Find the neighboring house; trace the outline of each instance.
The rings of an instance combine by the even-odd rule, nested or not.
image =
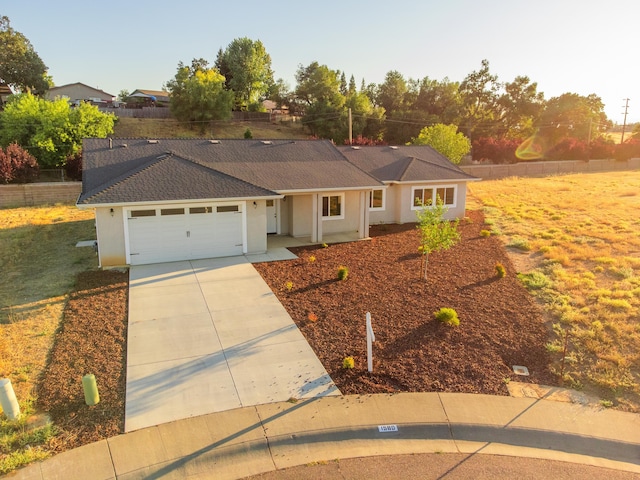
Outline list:
[[[169,104],[169,93],[165,91],[150,90],[142,89],[137,89],[129,94],[129,97],[138,98],[138,97],[143,98],[155,99],[153,101],[159,104]]]
[[[6,102],[9,96],[13,94],[12,90],[11,89],[6,83],[2,82],[0,82],[0,108]]]
[[[150,140],[138,139],[85,139],[83,145],[83,188],[76,206],[82,209],[95,209],[99,259],[102,267],[153,263],[266,252],[267,234],[271,233],[310,238],[312,242],[322,243],[324,235],[353,232],[354,237],[365,238],[369,235],[369,192],[386,189],[385,185],[347,160],[330,141],[318,140],[243,140],[169,139]]]
[[[408,223],[416,221],[416,211],[422,208],[423,204],[435,204],[439,197],[448,209],[445,217],[449,219],[460,218],[465,215],[466,201],[466,182],[481,180],[466,173],[429,146],[336,146],[350,162],[382,182],[387,188],[374,189],[370,194],[370,224],[385,223]]]
[[[45,93],[45,98],[49,100],[54,100],[57,98],[65,98],[72,102],[85,101],[99,104],[102,103],[111,103],[117,98],[113,95],[96,88],[91,87],[82,83],[76,83],[53,87],[52,87]]]

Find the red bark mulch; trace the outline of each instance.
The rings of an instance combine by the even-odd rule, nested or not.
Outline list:
[[[461,242],[449,250],[432,253],[429,258],[427,282],[420,278],[419,233],[414,224],[375,226],[371,228],[372,240],[321,247],[300,247],[291,250],[300,257],[295,260],[255,265],[291,315],[343,394],[444,391],[507,395],[506,379],[553,385],[557,381],[548,368],[550,361],[545,345],[548,340],[548,331],[540,308],[521,284],[500,240],[495,237],[482,237],[483,217],[481,212],[469,212],[468,220],[460,221]],[[373,345],[374,373],[367,372],[365,314],[371,312],[376,341]],[[447,326],[434,319],[433,313],[442,307],[455,308],[461,321],[458,327]],[[514,375],[512,365],[526,366],[531,374],[528,378]],[[350,271],[346,281],[337,281],[337,268],[342,265]],[[355,369],[342,369],[343,358],[348,356],[355,358]],[[505,266],[508,275],[498,279],[495,268],[497,261]],[[286,288],[286,282],[293,282],[290,290]]]

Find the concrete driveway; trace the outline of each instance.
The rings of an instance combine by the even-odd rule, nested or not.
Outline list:
[[[245,256],[138,266],[130,268],[129,312],[125,428],[127,432],[184,418],[254,405],[296,399],[341,394],[284,308]]]

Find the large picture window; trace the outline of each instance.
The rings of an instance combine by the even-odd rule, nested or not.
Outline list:
[[[340,219],[344,218],[344,194],[339,194],[335,195],[328,195],[322,197],[322,217],[326,219]]]
[[[412,209],[415,210],[419,209],[426,205],[436,205],[439,199],[443,205],[450,207],[455,207],[456,203],[456,186],[439,186],[437,187],[416,187],[412,188]]]

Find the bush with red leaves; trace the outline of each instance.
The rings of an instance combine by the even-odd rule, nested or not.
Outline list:
[[[8,146],[4,150],[0,147],[0,183],[8,184],[9,183],[28,183],[32,182],[38,177],[39,167],[35,158],[17,144],[13,143]]]

